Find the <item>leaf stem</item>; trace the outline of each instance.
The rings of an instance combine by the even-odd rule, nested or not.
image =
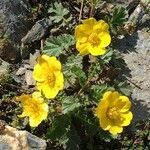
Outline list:
[[[82,0],[81,3],[80,11],[79,18],[79,24],[81,21],[82,14],[83,8],[84,0]]]

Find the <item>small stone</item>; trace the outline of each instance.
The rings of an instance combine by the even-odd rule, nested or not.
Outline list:
[[[33,79],[33,75],[31,70],[27,70],[25,74],[25,80],[27,84],[27,85],[32,86],[30,85],[35,85],[36,81]]]
[[[24,67],[20,67],[16,73],[17,76],[25,74],[25,73],[27,69]]]
[[[29,44],[35,41],[41,40],[44,36],[46,33],[48,29],[51,24],[50,20],[49,20],[46,18],[43,19],[38,21],[35,23],[35,24],[27,34],[26,36],[22,38],[22,43],[27,44]]]
[[[36,66],[37,60],[36,62],[37,59],[40,55],[40,51],[37,50],[33,55],[31,53],[30,55],[30,59],[29,60],[31,68],[34,68],[35,64]]]

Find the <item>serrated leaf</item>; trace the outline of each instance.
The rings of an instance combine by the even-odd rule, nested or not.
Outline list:
[[[68,131],[64,136],[65,137],[61,138],[60,143],[63,144],[64,149],[71,150],[79,150],[79,145],[81,142],[80,138],[75,129],[73,125],[72,125]]]
[[[68,34],[64,34],[56,37],[53,37],[53,36],[47,39],[45,44],[46,44],[43,50],[43,53],[48,55],[51,56],[59,56],[60,54],[64,54],[67,52],[64,50],[68,50],[70,46],[74,45],[75,41],[73,36]]]
[[[52,123],[52,127],[51,127],[47,130],[47,134],[46,136],[52,140],[58,140],[63,137],[63,135],[67,132],[70,125],[70,121],[71,121],[69,116],[67,115],[61,115],[56,117],[55,118],[55,119]]]
[[[93,100],[98,103],[102,97],[105,91],[114,90],[114,88],[109,86],[106,84],[102,84],[100,85],[93,85],[90,90],[91,90],[92,100]]]
[[[101,57],[102,60],[104,64],[108,64],[111,60],[113,55],[113,51],[111,50],[110,49],[107,53],[102,56]]]
[[[126,82],[121,82],[117,84],[116,82],[115,85],[116,89],[117,89],[123,94],[127,96],[130,96],[132,91],[132,89],[130,85]]]
[[[127,19],[127,13],[125,8],[123,7],[117,7],[119,8],[115,8],[113,14],[113,15],[110,21],[112,23],[110,24],[117,25],[122,25]]]
[[[50,19],[55,23],[59,25],[59,27],[63,27],[67,25],[71,25],[71,23],[70,23],[73,19],[72,15],[71,14],[67,8],[63,7],[63,5],[61,3],[55,2],[51,8],[50,7],[48,11],[50,14]]]
[[[80,107],[82,105],[79,103],[79,99],[76,98],[72,96],[67,96],[69,97],[65,97],[62,102],[62,113],[64,114],[74,111],[75,109]]]
[[[83,57],[79,55],[75,56],[77,55],[72,55],[68,57],[67,61],[64,65],[63,67],[63,71],[66,78],[65,87],[66,88],[67,88],[71,85],[69,84],[74,85],[77,79],[79,78],[75,72],[75,71],[78,67],[79,70],[82,70],[83,64],[82,66],[82,61]]]

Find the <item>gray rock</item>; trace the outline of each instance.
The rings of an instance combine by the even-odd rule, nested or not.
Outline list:
[[[27,135],[27,140],[30,146],[30,150],[41,150],[46,149],[46,142],[43,140],[42,140],[39,138],[33,135],[28,132]]]
[[[148,28],[143,28],[142,30],[140,29],[132,35],[124,37],[123,39],[117,41],[116,45],[113,47],[115,48],[122,52],[122,54],[127,65],[130,71],[128,73],[124,71],[125,74],[129,76],[126,77],[132,82],[131,85],[133,89],[132,98],[133,104],[134,122],[141,120],[146,120],[149,118],[150,114],[150,29]]]
[[[0,139],[0,150],[11,150],[11,148],[4,140]]]
[[[44,19],[37,21],[33,27],[32,28],[22,40],[23,43],[26,44],[33,43],[31,42],[37,41],[41,39],[42,39],[42,38],[46,33],[47,32],[50,25],[51,25],[51,21],[49,19],[45,18]]]
[[[142,4],[139,4],[135,9],[132,14],[131,14],[127,23],[127,24],[131,24],[131,25],[136,27],[140,25],[145,23],[146,21],[150,21],[150,14],[148,14],[148,9],[150,9],[150,6],[147,4],[148,5],[144,4],[146,5]]]
[[[0,58],[1,58],[6,61],[10,63],[16,63],[20,61],[21,59],[20,53],[17,48],[18,47],[13,46],[13,44],[8,39],[4,38],[1,39],[0,37]]]
[[[0,44],[0,58],[4,59],[5,57],[5,60],[11,62],[11,63],[15,63],[19,61],[21,56],[19,52],[17,47],[21,44],[21,39],[25,36],[27,32],[31,27],[32,20],[30,19],[32,16],[32,12],[31,7],[28,3],[27,0],[0,0],[0,41],[6,42],[6,44],[4,42],[3,45],[7,45],[8,45],[8,44],[5,39],[7,39],[9,40],[9,46],[1,46]]]
[[[0,150],[45,150],[46,148],[46,141],[37,137],[26,131],[20,131],[15,128],[13,128],[9,126],[5,125],[5,129],[4,130],[0,132]]]
[[[0,3],[0,36],[5,35],[7,35],[11,41],[15,44],[21,43],[21,41],[22,37],[26,34],[30,27],[29,27],[31,23],[31,19],[30,18],[32,14],[30,13],[32,12],[31,7],[28,3],[27,0],[1,0]]]

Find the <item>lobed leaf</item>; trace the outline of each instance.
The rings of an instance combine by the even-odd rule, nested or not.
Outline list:
[[[56,37],[53,36],[49,38],[46,40],[46,44],[43,50],[43,53],[48,55],[51,56],[58,56],[62,54],[66,54],[66,50],[68,50],[70,46],[74,45],[75,41],[73,36],[68,34],[64,34]]]

